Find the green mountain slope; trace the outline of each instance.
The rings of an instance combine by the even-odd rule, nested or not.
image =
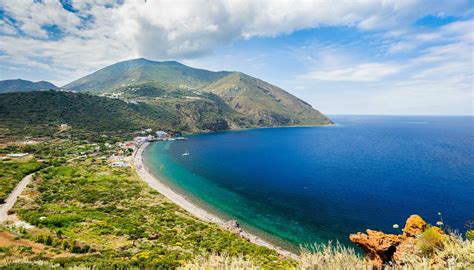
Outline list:
[[[112,89],[134,83],[152,80],[174,85],[183,85],[191,87],[199,87],[214,81],[227,75],[229,72],[213,72],[205,70],[192,68],[173,61],[158,62],[140,58],[132,60],[120,62],[106,67],[66,85],[62,87],[67,90],[97,92],[106,92]]]
[[[4,80],[0,81],[0,93],[17,92],[23,92],[43,90],[58,89],[58,87],[51,83],[46,81],[42,81],[34,82],[26,80],[18,79],[14,79],[16,80]]]
[[[99,95],[118,98],[128,101],[139,102],[168,109],[177,112],[179,118],[182,124],[181,129],[187,131],[220,130],[235,128],[242,128],[255,127],[258,125],[254,121],[242,114],[229,107],[218,95],[208,92],[188,89],[156,81],[148,81],[140,83],[130,84],[126,86],[120,87]]]
[[[223,117],[227,123],[228,128],[299,125],[324,125],[332,123],[328,118],[305,102],[279,88],[261,80],[239,72],[215,72],[189,67],[174,61],[160,62],[152,61],[141,58],[114,64],[75,81],[63,87],[64,89],[103,95],[113,94],[120,98],[131,98],[152,104],[164,104],[184,110],[189,109],[185,106],[194,104],[191,100],[202,100],[203,95],[216,106],[226,111]],[[214,98],[209,98],[211,93]],[[218,97],[219,103],[215,103]],[[193,118],[191,114],[187,118]]]
[[[132,132],[147,128],[177,131],[226,130],[234,122],[241,126],[249,126],[218,97],[212,94],[199,95],[194,98],[165,99],[164,101],[144,102],[140,101],[132,103],[128,103],[120,99],[103,97],[80,93],[53,91],[40,91],[25,93],[8,93],[0,94],[0,135],[6,136],[13,135],[51,135],[58,132],[61,124],[72,126],[71,133],[119,133]]]
[[[215,94],[222,98],[231,108],[253,120],[259,125],[268,126],[293,125],[305,125],[328,124],[332,123],[329,119],[318,111],[312,108],[311,105],[292,95],[280,88],[263,81],[242,73],[235,72],[201,89]]]

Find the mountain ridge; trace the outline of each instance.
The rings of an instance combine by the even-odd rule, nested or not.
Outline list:
[[[68,90],[81,91],[102,92],[107,89],[118,87],[124,84],[149,80],[154,80],[172,84],[183,84],[195,87],[201,86],[230,73],[225,71],[215,72],[202,69],[194,68],[189,67],[176,61],[154,61],[142,58],[136,59],[122,61],[105,67],[65,85],[61,88]]]
[[[101,95],[108,95],[112,93],[129,96],[148,82],[147,89],[154,93],[152,82],[162,85],[154,90],[161,90],[162,97],[140,95],[140,101],[151,103],[163,103],[169,95],[174,96],[176,102],[181,103],[190,99],[199,99],[198,95],[212,93],[218,97],[237,114],[246,118],[245,122],[255,127],[262,126],[320,125],[332,124],[332,121],[309,104],[284,90],[267,82],[238,71],[212,71],[190,67],[175,61],[154,61],[142,58],[138,58],[112,64],[63,86],[62,89],[80,92],[86,92]],[[228,124],[232,128],[241,128],[241,125]]]
[[[47,81],[39,81],[35,82],[27,80],[19,79],[10,79],[8,80],[1,80],[0,83],[0,93],[19,92],[39,91],[44,90],[48,90],[52,89],[55,90],[59,89],[57,86]]]

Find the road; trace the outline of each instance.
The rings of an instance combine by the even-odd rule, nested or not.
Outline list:
[[[11,193],[6,200],[6,204],[0,205],[0,223],[6,221],[8,217],[8,212],[13,206],[17,200],[18,197],[23,191],[31,180],[34,173],[31,173],[23,178],[14,189]]]

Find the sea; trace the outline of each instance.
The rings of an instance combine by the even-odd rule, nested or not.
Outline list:
[[[329,116],[335,122],[333,126],[265,128],[189,135],[188,140],[178,141],[156,142],[150,145],[144,153],[145,163],[151,172],[178,192],[184,194],[188,199],[224,219],[234,219],[246,230],[284,248],[294,251],[310,247],[315,244],[340,243],[351,247],[348,235],[368,229],[379,230],[389,233],[400,233],[407,218],[416,213],[433,225],[441,220],[443,229],[464,233],[468,220],[474,220],[474,116]]]

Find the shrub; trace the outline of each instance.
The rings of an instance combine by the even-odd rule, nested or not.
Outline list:
[[[27,254],[31,254],[33,253],[32,248],[33,247],[25,246],[18,246],[17,249],[20,253]]]
[[[466,233],[466,238],[471,241],[474,241],[474,230],[468,230]]]
[[[417,242],[417,246],[423,254],[427,254],[432,253],[435,249],[439,249],[443,247],[443,243],[446,238],[446,236],[438,227],[432,226],[434,227],[430,227],[423,232],[419,237]]]

